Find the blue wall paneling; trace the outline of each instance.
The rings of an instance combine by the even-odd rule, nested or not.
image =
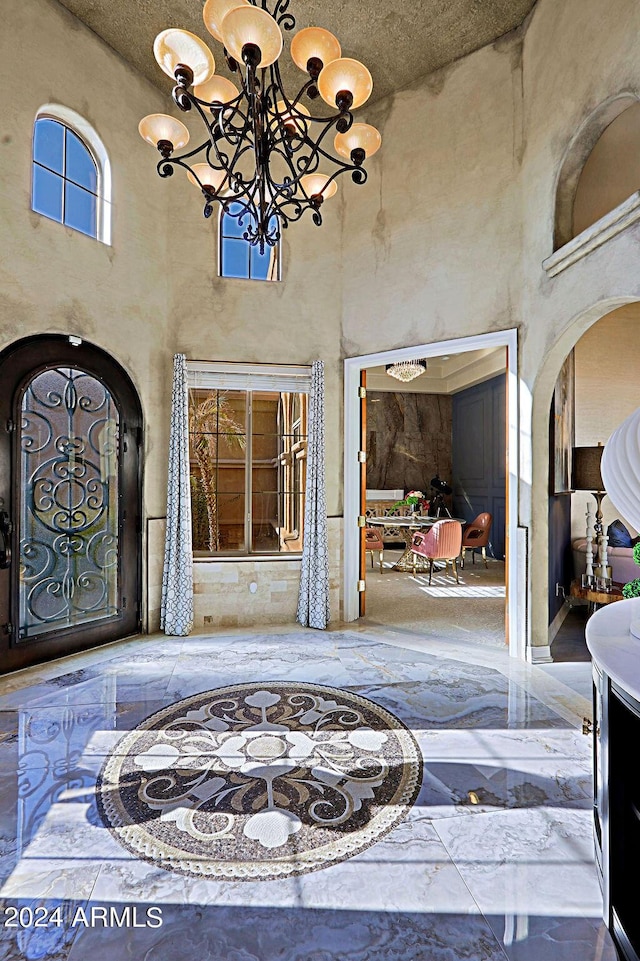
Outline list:
[[[493,517],[488,553],[499,559],[505,557],[506,489],[506,375],[498,375],[490,380],[453,395],[452,427],[453,501],[453,514],[471,522],[480,512],[489,511]]]

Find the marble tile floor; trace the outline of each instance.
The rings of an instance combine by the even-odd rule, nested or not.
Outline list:
[[[591,746],[579,730],[587,699],[543,671],[508,657],[502,645],[412,631],[360,625],[358,629],[322,633],[300,629],[173,638],[154,636],[135,639],[19,673],[0,681],[0,770],[0,958],[93,961],[132,958],[141,961],[427,961],[615,961],[615,951],[601,920],[601,899],[594,866],[591,821]],[[321,870],[277,880],[221,881],[184,876],[139,859],[119,844],[98,818],[94,782],[108,752],[145,717],[187,695],[234,683],[283,680],[324,684],[361,694],[393,712],[411,728],[424,755],[423,787],[407,817],[365,851]]]

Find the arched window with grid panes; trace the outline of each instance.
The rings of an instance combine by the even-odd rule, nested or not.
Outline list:
[[[247,228],[247,216],[241,225],[237,218],[243,207],[238,203],[231,203],[227,214],[221,207],[219,223],[219,275],[226,278],[245,279],[267,281],[280,281],[280,242],[273,246],[265,246],[264,253],[260,253],[259,245],[253,246],[242,237]]]
[[[110,244],[110,192],[111,182],[109,162],[104,146],[93,129],[80,115],[63,106],[47,105],[38,112],[34,123],[32,165],[32,209],[40,214],[105,243]]]

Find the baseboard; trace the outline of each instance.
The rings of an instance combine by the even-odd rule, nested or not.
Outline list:
[[[553,663],[553,659],[550,650],[550,645],[537,645],[535,646],[529,646],[527,650],[527,659],[530,664],[540,664]]]
[[[548,630],[548,637],[549,645],[551,645],[568,614],[571,608],[566,599],[562,606],[550,624]]]

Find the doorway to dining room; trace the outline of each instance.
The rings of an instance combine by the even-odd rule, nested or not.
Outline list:
[[[416,357],[416,349],[411,350],[414,370],[384,354],[360,359],[360,502],[358,506],[361,546],[358,569],[358,614],[366,623],[391,624],[424,634],[499,646],[510,641],[511,653],[518,653],[518,637],[511,635],[507,600],[509,567],[516,566],[508,550],[508,526],[515,521],[515,510],[509,517],[509,489],[513,471],[513,455],[509,466],[509,344],[475,344],[471,350],[458,349],[464,341],[424,347],[425,356]],[[349,482],[346,478],[345,507],[349,498]]]

